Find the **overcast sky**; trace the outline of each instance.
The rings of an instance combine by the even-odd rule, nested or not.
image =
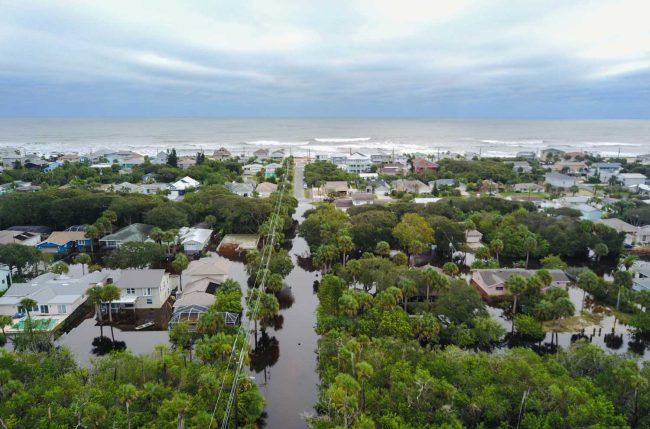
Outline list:
[[[0,116],[423,116],[446,117],[600,117],[650,118],[650,2],[646,0],[587,1],[515,0],[358,0],[178,1],[0,0]]]

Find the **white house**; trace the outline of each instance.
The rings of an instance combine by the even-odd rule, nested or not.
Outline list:
[[[597,163],[594,163],[590,171],[590,175],[599,177],[601,182],[608,182],[611,177],[619,174],[622,168],[621,163],[614,163],[601,162]]]
[[[194,255],[200,253],[207,248],[208,245],[212,236],[213,231],[210,229],[193,228],[183,227],[179,231],[179,242],[183,247],[185,253],[189,255]]]
[[[526,161],[517,161],[513,162],[513,171],[515,172],[528,173],[532,172],[532,166]]]
[[[13,283],[0,299],[0,315],[14,315],[19,313],[20,301],[24,298],[30,298],[38,304],[29,312],[33,315],[65,315],[62,320],[77,309],[86,299],[86,292],[91,286],[104,284],[112,278],[113,272],[109,270],[103,270],[90,273],[80,278],[70,278],[66,276],[60,276],[53,273],[47,273],[33,279],[28,283]]]
[[[544,183],[550,184],[552,186],[558,188],[562,188],[567,189],[573,186],[577,186],[578,182],[576,178],[566,175],[558,173],[545,173],[545,179]]]
[[[12,277],[11,272],[7,266],[5,265],[0,265],[0,292],[5,291],[10,286],[11,286],[12,281]]]
[[[483,234],[479,231],[475,229],[465,231],[465,236],[466,244],[469,248],[473,249],[477,249],[482,246],[481,242]]]
[[[243,174],[246,175],[256,175],[264,169],[263,165],[256,163],[252,163],[254,164],[247,164],[242,167],[243,169]]]
[[[645,245],[650,244],[650,226],[644,226],[640,227],[632,225],[618,218],[608,218],[597,220],[596,223],[600,223],[608,226],[619,232],[625,233],[625,244],[630,245]]]
[[[9,244],[13,243],[28,246],[34,246],[38,245],[41,241],[41,235],[37,233],[28,232],[24,231],[2,230],[0,233],[0,244]]]
[[[629,187],[636,187],[639,185],[645,184],[647,179],[645,175],[638,173],[619,173],[616,177],[624,186]]]
[[[125,269],[115,271],[113,278],[113,282],[121,289],[121,295],[120,299],[111,303],[111,311],[117,311],[120,309],[149,309],[160,308],[168,299],[173,289],[177,286],[172,280],[171,276],[162,269]]]
[[[369,171],[372,165],[372,162],[370,157],[359,152],[355,152],[347,158],[347,162],[346,163],[348,171],[354,173],[361,173]]]
[[[184,196],[186,192],[190,190],[200,188],[200,182],[188,176],[186,176],[169,185],[170,197],[173,199],[178,198]]]

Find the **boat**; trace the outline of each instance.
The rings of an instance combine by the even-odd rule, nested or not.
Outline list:
[[[155,323],[152,321],[146,321],[146,322],[142,324],[135,327],[135,330],[140,330],[145,329],[154,325]]]

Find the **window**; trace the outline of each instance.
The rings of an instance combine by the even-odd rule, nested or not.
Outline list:
[[[151,288],[144,288],[143,291],[143,296],[152,296]]]
[[[127,288],[126,291],[127,295],[135,295],[136,291],[135,293],[135,288]]]
[[[497,291],[501,291],[505,289],[504,288],[503,286],[497,286],[496,289]]]
[[[146,304],[153,304],[153,299],[151,298],[147,298],[146,300]]]
[[[60,314],[65,314],[67,313],[67,309],[65,304],[58,304],[57,307],[57,312]]]
[[[48,305],[40,305],[40,313],[47,314],[49,313],[49,309]]]

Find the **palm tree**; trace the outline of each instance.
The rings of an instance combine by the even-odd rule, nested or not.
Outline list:
[[[179,273],[179,288],[182,292],[182,273],[189,265],[189,261],[185,254],[179,252],[176,256],[172,263],[172,267],[175,271]]]
[[[129,429],[131,428],[130,411],[130,403],[137,399],[138,393],[137,388],[132,384],[128,383],[128,384],[121,385],[118,391],[118,396],[121,402],[125,403],[125,407],[127,416],[127,428]]]
[[[31,310],[37,307],[37,302],[30,298],[26,297],[22,299],[21,299],[18,306],[19,310],[24,311],[27,313],[28,319],[32,320],[31,319],[31,317],[30,310]]]
[[[91,258],[88,254],[84,253],[81,253],[72,259],[75,264],[80,264],[82,267],[82,272],[84,276],[85,274],[85,269],[87,265],[91,262]]]
[[[10,326],[13,320],[11,316],[4,315],[0,315],[0,329],[2,332],[3,336],[5,336],[5,327]]]
[[[111,331],[111,336],[114,343],[115,340],[114,335],[114,331],[112,321],[112,310],[111,306],[112,302],[119,299],[121,295],[120,289],[115,284],[109,283],[102,287],[102,291],[101,294],[103,301],[108,303],[108,307],[109,323]]]
[[[514,328],[514,315],[516,314],[518,297],[525,290],[527,286],[527,282],[526,278],[520,275],[512,275],[505,281],[505,285],[506,289],[513,295],[513,307],[512,311],[513,315],[513,330]]]
[[[459,274],[460,271],[457,265],[453,262],[447,262],[442,266],[443,273],[451,277],[454,277]]]
[[[100,325],[100,336],[103,337],[103,314],[101,309],[101,305],[103,301],[102,292],[102,287],[95,285],[87,290],[87,298],[88,302],[95,306],[96,317]]]
[[[495,254],[496,258],[497,264],[500,265],[499,260],[499,256],[501,252],[502,252],[504,248],[504,244],[502,240],[498,239],[495,239],[490,242],[490,250]]]
[[[527,253],[526,254],[526,269],[528,269],[529,263],[529,258],[531,253],[536,251],[537,247],[537,240],[534,236],[530,235],[532,236],[527,236],[524,240],[524,245]]]
[[[385,257],[389,256],[390,250],[390,246],[388,242],[384,241],[379,241],[381,242],[378,242],[375,248],[375,253],[380,256]]]
[[[85,233],[85,237],[89,239],[90,239],[91,247],[91,253],[94,253],[94,240],[99,238],[103,235],[102,234],[101,230],[96,226],[94,225],[90,225],[86,228]]]
[[[408,279],[404,279],[400,282],[399,286],[402,293],[403,299],[404,311],[408,310],[407,309],[408,298],[416,294],[417,292],[417,287],[414,281]]]
[[[450,285],[448,278],[441,274],[433,268],[429,268],[424,272],[424,276],[426,287],[427,287],[426,296],[427,303],[429,304],[430,300],[430,290],[433,289],[438,295],[441,291],[449,289]]]
[[[365,385],[367,381],[372,377],[374,373],[374,369],[370,363],[364,361],[360,361],[356,365],[357,378],[361,380],[361,412],[363,413],[365,410]]]
[[[336,245],[338,250],[342,256],[342,263],[345,268],[347,258],[347,254],[353,250],[355,246],[353,241],[349,234],[347,232],[337,235],[336,240]]]

